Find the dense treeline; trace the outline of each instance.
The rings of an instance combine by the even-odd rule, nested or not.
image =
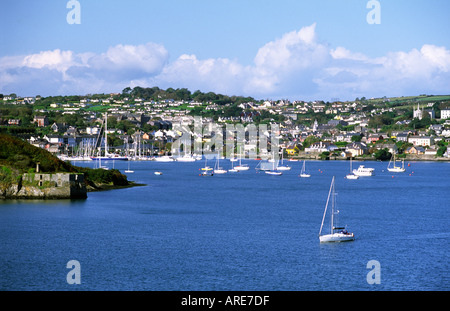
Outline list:
[[[132,89],[129,87],[125,88],[122,92],[122,96],[128,96],[130,95],[137,98],[141,98],[147,100],[159,100],[163,99],[184,100],[188,101],[190,100],[200,102],[211,102],[215,103],[219,105],[223,105],[228,103],[235,104],[239,104],[244,102],[255,101],[252,97],[234,96],[230,96],[219,94],[212,92],[204,93],[198,90],[193,93],[186,88],[176,88],[178,89],[169,88],[165,90],[158,88],[160,87],[145,88],[137,86]]]

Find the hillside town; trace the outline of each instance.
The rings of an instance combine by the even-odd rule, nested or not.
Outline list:
[[[364,98],[344,102],[337,100],[330,102],[318,101],[262,100],[240,97],[231,97],[198,91],[192,94],[185,89],[158,90],[151,95],[141,92],[156,89],[126,88],[120,93],[85,95],[87,96],[23,97],[15,95],[0,95],[0,131],[17,136],[60,157],[92,157],[106,152],[135,159],[150,159],[163,155],[173,156],[193,152],[175,143],[188,132],[193,141],[205,144],[219,134],[226,138],[226,124],[242,124],[246,129],[251,125],[265,125],[269,133],[257,133],[268,137],[269,150],[258,150],[258,145],[253,145],[247,135],[244,144],[244,156],[252,151],[267,157],[271,152],[271,137],[277,137],[279,151],[287,158],[344,159],[353,158],[386,160],[394,153],[400,158],[420,160],[450,159],[450,96],[437,96],[423,95],[412,97],[368,99]],[[222,131],[208,131],[206,125],[200,134],[194,131],[194,117],[201,118],[203,125],[216,123]],[[108,137],[105,151],[104,137]]]

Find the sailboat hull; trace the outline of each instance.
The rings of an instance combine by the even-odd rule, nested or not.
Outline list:
[[[356,238],[355,237],[353,233],[346,233],[348,234],[342,233],[332,233],[334,234],[330,234],[319,236],[320,243],[337,242],[341,242],[352,241]]]
[[[265,171],[265,173],[271,175],[278,176],[282,175],[282,172],[272,171]]]
[[[291,170],[291,167],[285,166],[278,166],[276,169],[280,171],[286,171]]]
[[[214,170],[214,173],[217,174],[223,174],[227,173],[227,170],[219,169]]]
[[[235,166],[234,168],[239,171],[244,171],[249,170],[249,167],[247,166]]]
[[[395,167],[393,168],[388,168],[388,171],[393,172],[405,172],[405,169],[400,167]]]

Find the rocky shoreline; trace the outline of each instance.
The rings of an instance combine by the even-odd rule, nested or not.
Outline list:
[[[103,191],[128,188],[136,186],[144,186],[130,181],[127,185],[118,185],[102,183],[95,183],[86,181],[83,174],[63,173],[55,173],[51,174],[39,173],[26,173],[16,176],[14,179],[0,182],[0,199],[40,199],[47,200],[70,199],[87,199],[88,192]]]

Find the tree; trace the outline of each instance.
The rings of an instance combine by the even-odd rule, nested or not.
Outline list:
[[[318,137],[311,135],[309,136],[304,140],[303,145],[304,148],[307,148],[314,143],[320,141],[320,139]]]
[[[351,141],[354,142],[361,142],[362,138],[362,136],[360,135],[354,135],[351,137]]]
[[[436,156],[438,157],[442,157],[443,155],[447,150],[447,146],[443,145],[445,146],[438,147],[440,148],[437,150]]]
[[[387,148],[383,148],[385,149],[381,149],[375,152],[374,155],[377,160],[385,161],[389,160],[392,156],[392,155],[388,150]]]

